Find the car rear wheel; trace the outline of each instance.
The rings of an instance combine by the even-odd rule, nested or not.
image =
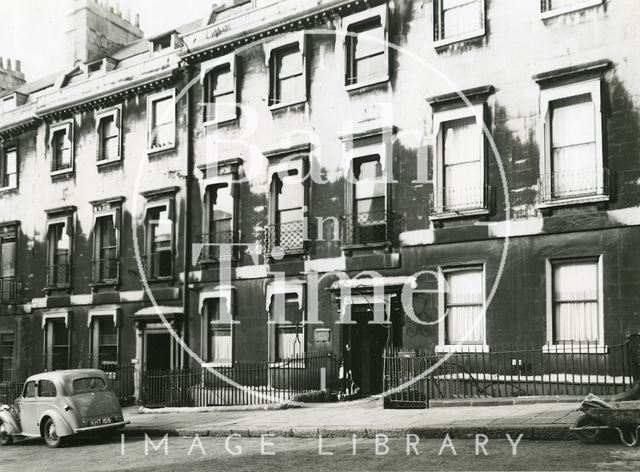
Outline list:
[[[55,423],[52,418],[47,418],[44,425],[43,431],[43,435],[46,443],[49,447],[53,448],[57,448],[61,446],[63,442],[63,438],[58,435],[56,429]]]
[[[604,423],[596,419],[583,414],[575,421],[574,426],[576,428],[595,428],[593,429],[589,429],[575,430],[574,432],[580,441],[585,444],[593,444],[602,440],[604,435],[602,429],[596,429],[600,426],[604,426]]]
[[[4,423],[0,422],[0,445],[5,446],[11,445],[13,442],[13,437],[9,434],[8,434],[6,426]]]

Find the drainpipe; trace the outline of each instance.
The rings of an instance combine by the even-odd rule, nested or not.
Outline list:
[[[191,190],[192,186],[194,165],[193,164],[191,118],[191,107],[192,93],[190,83],[192,79],[192,69],[190,65],[185,66],[186,81],[188,89],[185,98],[185,126],[186,132],[185,149],[187,168],[187,173],[185,181],[185,210],[183,224],[183,271],[184,277],[182,298],[183,312],[183,339],[188,346],[190,344],[189,315],[189,307],[190,295],[189,284],[192,247],[191,226]],[[185,358],[184,348],[181,352],[181,367],[186,369],[185,360],[188,364],[188,358]]]

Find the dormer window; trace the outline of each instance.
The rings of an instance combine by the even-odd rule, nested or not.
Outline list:
[[[166,51],[170,49],[179,49],[182,45],[178,34],[176,31],[161,35],[151,39],[149,44],[150,46],[150,51],[151,55],[158,54]]]

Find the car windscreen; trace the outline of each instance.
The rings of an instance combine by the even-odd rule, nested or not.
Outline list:
[[[106,385],[103,379],[98,377],[84,377],[73,380],[72,385],[74,394],[95,391],[101,391],[105,389]]]

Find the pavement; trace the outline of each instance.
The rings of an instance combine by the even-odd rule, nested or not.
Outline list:
[[[460,406],[453,403],[454,408],[436,407],[425,409],[383,409],[379,401],[368,400],[354,402],[311,404],[283,409],[243,410],[226,410],[199,412],[184,409],[172,412],[163,410],[142,412],[136,407],[124,408],[125,419],[131,422],[124,431],[128,435],[143,435],[156,436],[165,434],[189,437],[198,436],[226,437],[232,434],[239,434],[245,437],[257,437],[267,433],[278,437],[323,438],[351,437],[354,433],[360,438],[370,438],[379,433],[392,437],[402,437],[408,434],[415,434],[422,438],[443,438],[447,433],[453,438],[469,438],[482,433],[491,438],[504,438],[507,433],[514,438],[522,433],[524,439],[574,439],[569,428],[580,414],[576,409],[580,402],[556,402],[504,404],[475,406]]]

